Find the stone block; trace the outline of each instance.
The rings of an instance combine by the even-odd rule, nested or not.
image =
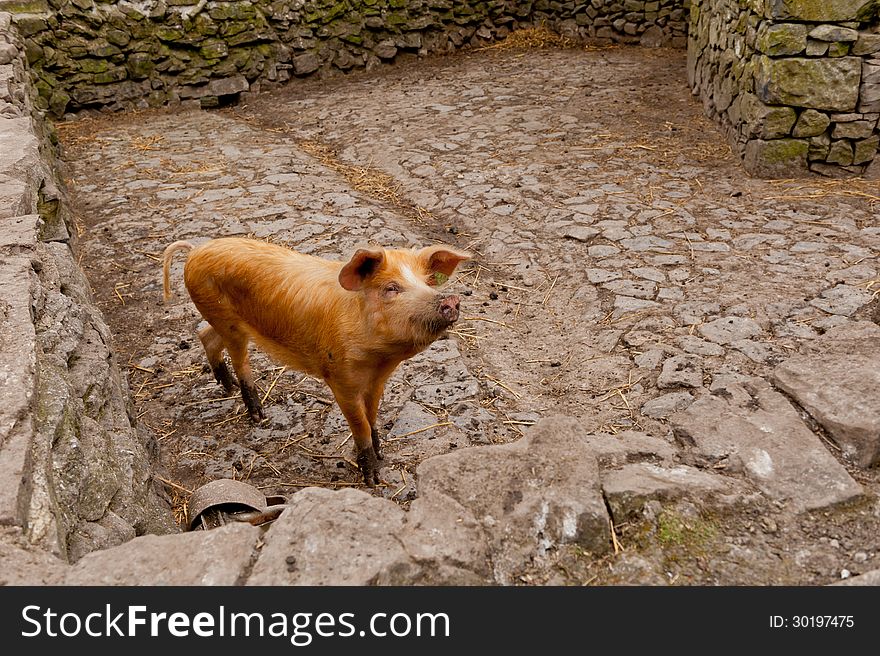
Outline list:
[[[793,137],[810,137],[819,135],[825,132],[830,124],[830,120],[827,114],[811,109],[806,109],[800,115],[792,131]]]
[[[773,382],[797,401],[860,466],[867,467],[880,462],[880,356],[870,340],[848,340],[845,353],[836,351],[793,356],[777,367],[773,374]],[[876,330],[875,341],[880,335],[880,330]]]
[[[852,47],[852,54],[855,55],[862,56],[872,54],[880,51],[880,34],[876,34],[868,32],[860,32],[858,40]]]
[[[836,25],[824,24],[816,27],[809,32],[809,37],[816,40],[830,42],[854,42],[858,40],[859,34],[857,30]]]
[[[549,418],[541,421],[517,442],[511,444],[469,448],[423,461],[417,471],[420,495],[427,498],[439,494],[453,499],[485,526],[493,553],[493,563],[496,581],[503,584],[512,583],[523,564],[544,557],[547,552],[567,543],[575,544],[597,555],[610,549],[607,511],[598,486],[598,467],[596,455],[586,440],[586,434],[578,421],[565,418]]]
[[[762,55],[757,61],[755,76],[756,95],[762,102],[772,105],[785,105],[833,111],[853,111],[859,100],[859,85],[862,61],[857,57],[847,57],[832,59],[785,58],[775,59]]]
[[[395,503],[352,489],[336,491],[308,487],[294,495],[287,510],[273,523],[265,536],[260,556],[248,581],[248,585],[367,585],[374,581],[381,571],[398,563],[405,563],[410,559],[402,544],[394,537],[404,529],[405,514]]]
[[[293,58],[293,70],[296,75],[306,75],[315,71],[320,67],[321,63],[319,58],[313,53],[305,53],[294,57]]]
[[[757,50],[767,55],[773,56],[794,55],[804,52],[807,44],[807,25],[795,23],[781,23],[777,24],[765,23],[759,28],[756,46]]]
[[[183,586],[236,585],[247,573],[261,533],[260,529],[245,523],[234,523],[217,529],[164,536],[149,535],[137,538],[116,547],[85,555],[66,575],[64,585]]]
[[[829,57],[836,58],[843,57],[849,54],[850,47],[850,43],[840,42],[829,43],[828,51],[827,53]]]
[[[833,141],[829,149],[828,155],[826,157],[826,162],[837,164],[844,166],[852,165],[854,156],[852,144],[848,141],[844,140]]]
[[[779,106],[770,106],[763,103],[753,94],[743,94],[740,103],[740,114],[741,120],[745,125],[745,132],[750,137],[757,137],[763,139],[774,139],[789,135],[795,123],[797,116],[794,108]]]
[[[819,57],[827,54],[829,45],[827,42],[819,41],[808,39],[806,49],[806,55],[812,57]]]
[[[829,150],[831,141],[830,136],[825,133],[812,137],[809,141],[808,160],[811,161],[825,160]]]
[[[880,142],[880,136],[875,135],[871,137],[854,143],[854,149],[853,164],[863,164],[871,162],[875,158]]]
[[[219,96],[232,95],[246,91],[249,85],[245,77],[241,75],[231,77],[212,80],[208,85],[209,95]]]
[[[635,463],[625,465],[621,468],[603,473],[602,488],[615,522],[619,524],[638,516],[647,501],[653,500],[668,503],[685,498],[693,498],[701,503],[716,502],[721,506],[726,501],[732,501],[743,496],[744,486],[729,477],[703,471],[684,465],[661,466],[651,463]]]
[[[815,22],[835,22],[860,20],[867,17],[872,12],[876,10],[876,3],[872,0],[767,0],[758,4],[758,8],[763,7],[765,17],[769,18]]]
[[[797,139],[785,139],[767,140],[753,139],[746,144],[744,162],[744,166],[749,173],[758,177],[777,178],[786,178],[802,176],[806,170],[809,141]]]
[[[844,122],[836,123],[832,132],[832,138],[837,139],[864,139],[871,136],[877,123],[877,120],[871,121],[858,120],[856,121]]]

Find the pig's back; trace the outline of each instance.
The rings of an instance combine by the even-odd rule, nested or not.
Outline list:
[[[208,242],[194,249],[187,260],[184,277],[192,299],[206,320],[213,325],[212,315],[227,321],[236,319],[244,322],[252,337],[265,348],[277,356],[279,348],[287,350],[298,361],[289,363],[300,370],[314,371],[316,363],[310,362],[312,354],[324,350],[323,343],[336,341],[338,321],[334,317],[345,313],[344,308],[353,300],[338,283],[338,276],[343,264],[295,252],[283,247],[252,239],[240,238],[223,238]]]

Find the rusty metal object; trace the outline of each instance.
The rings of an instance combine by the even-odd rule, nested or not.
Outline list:
[[[276,519],[286,506],[286,498],[278,496],[266,497],[254,487],[244,482],[230,479],[219,479],[205,484],[194,491],[190,498],[188,506],[188,530],[208,529],[216,528],[232,521],[249,523],[259,525]]]

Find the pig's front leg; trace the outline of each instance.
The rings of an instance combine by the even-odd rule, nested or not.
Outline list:
[[[382,460],[381,443],[378,429],[377,429],[379,405],[383,396],[385,383],[390,374],[393,370],[394,366],[389,366],[379,372],[375,379],[370,382],[366,389],[364,396],[364,402],[367,414],[367,419],[371,428],[371,440],[374,451],[378,460]]]
[[[379,468],[377,455],[373,445],[373,430],[367,416],[367,409],[363,398],[358,395],[351,397],[346,395],[342,389],[331,386],[340,408],[347,420],[355,442],[356,450],[356,462],[363,475],[365,485],[372,486],[379,483]]]

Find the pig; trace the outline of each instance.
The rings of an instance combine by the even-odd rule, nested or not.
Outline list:
[[[290,249],[254,239],[229,237],[211,240],[196,247],[186,240],[168,244],[163,257],[163,282],[165,301],[171,298],[170,269],[173,256],[179,251],[190,251],[184,267],[184,281],[190,297],[208,325],[197,331],[213,375],[228,393],[237,385],[251,420],[259,424],[265,417],[249,363],[248,345],[251,341],[283,365],[323,380],[328,385],[348,423],[354,439],[357,463],[367,486],[379,483],[380,440],[377,428],[377,413],[387,380],[401,362],[424,350],[459,319],[460,297],[439,291],[460,263],[470,259],[470,254],[446,245],[433,245],[418,249],[359,248],[347,262],[334,261],[294,252]],[[225,365],[223,351],[227,351],[238,383]]]

